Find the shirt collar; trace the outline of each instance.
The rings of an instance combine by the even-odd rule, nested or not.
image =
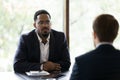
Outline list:
[[[101,42],[97,44],[96,47],[96,48],[100,46],[100,45],[109,44],[107,45],[112,45],[112,43],[108,42]]]

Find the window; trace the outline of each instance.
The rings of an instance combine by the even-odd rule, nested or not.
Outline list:
[[[52,24],[52,28],[61,31],[63,31],[63,0],[31,0],[0,0],[0,32],[0,71],[12,71],[13,58],[16,50],[19,39],[21,34],[26,33],[33,29],[34,29],[33,24],[33,17],[35,12],[40,9],[44,9],[48,11],[51,15]]]
[[[70,0],[70,50],[72,58],[73,62],[74,61],[74,57],[79,56],[77,55],[81,55],[93,49],[94,49],[93,40],[92,31],[92,27],[93,21],[97,15],[104,13],[106,13],[114,15],[118,21],[120,21],[120,17],[119,13],[120,13],[119,7],[120,0]],[[120,33],[117,37],[117,38],[114,43],[113,43],[116,48],[120,49]]]
[[[33,17],[35,12],[40,9],[45,9],[49,12],[50,12],[52,19],[52,28],[57,30],[59,31],[63,31],[63,1],[65,0],[0,0],[0,17],[1,15],[0,22],[0,71],[12,71],[13,68],[12,67],[13,59],[17,46],[19,39],[21,34],[28,32],[33,29],[34,29],[33,24]],[[114,15],[118,21],[120,21],[120,17],[119,13],[120,13],[119,7],[120,0],[69,0],[70,4],[69,6],[70,10],[70,27],[69,25],[70,33],[70,51],[72,62],[73,63],[75,57],[83,54],[90,50],[94,49],[92,34],[92,23],[96,16],[102,13],[108,13]],[[120,49],[120,45],[119,47],[120,41],[120,34],[119,34],[116,39],[114,43],[115,47],[119,49]]]

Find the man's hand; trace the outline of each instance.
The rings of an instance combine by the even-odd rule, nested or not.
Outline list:
[[[46,61],[48,62],[43,63],[43,70],[48,71],[60,71],[61,69],[61,68],[60,64],[54,63],[50,61]]]

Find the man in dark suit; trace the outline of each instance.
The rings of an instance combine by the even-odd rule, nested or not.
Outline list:
[[[39,10],[35,13],[34,18],[34,24],[35,30],[33,30],[27,34],[23,34],[20,39],[19,45],[17,50],[16,53],[14,60],[14,71],[17,72],[22,73],[30,71],[39,71],[44,70],[49,72],[54,71],[67,71],[69,69],[71,62],[70,63],[70,58],[68,48],[67,42],[65,36],[63,32],[59,32],[52,29],[51,28],[51,15],[45,10]]]
[[[112,44],[118,33],[119,25],[118,21],[112,15],[108,14],[100,14],[95,20],[93,24],[93,30],[94,44],[96,48],[96,49],[93,50],[75,58],[75,63],[73,67],[73,70],[71,75],[70,80],[120,80],[120,51],[114,48]]]

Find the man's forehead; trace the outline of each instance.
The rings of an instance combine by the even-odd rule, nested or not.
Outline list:
[[[37,19],[44,20],[49,20],[50,19],[48,14],[41,14],[37,16]]]

